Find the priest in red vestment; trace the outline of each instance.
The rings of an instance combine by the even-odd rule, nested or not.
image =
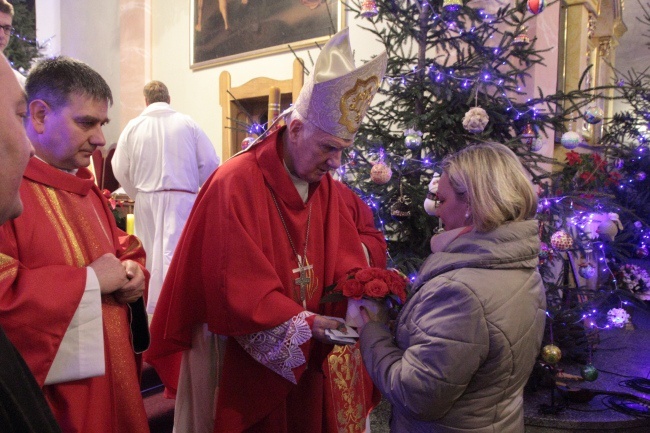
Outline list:
[[[320,53],[314,69],[286,120],[287,126],[275,131],[219,167],[205,184],[195,204],[171,264],[152,323],[152,345],[144,358],[155,367],[168,388],[176,390],[176,430],[180,432],[318,432],[365,431],[367,414],[372,407],[373,386],[363,368],[357,347],[334,346],[324,330],[342,328],[339,322],[326,316],[345,317],[346,303],[320,304],[324,288],[342,279],[350,268],[368,266],[359,232],[344,196],[329,172],[339,167],[342,151],[352,145],[353,138],[382,79],[387,60],[386,53],[355,69],[347,28],[333,36]],[[179,382],[180,352],[184,364]]]
[[[135,351],[144,351],[149,341],[143,298],[146,282],[144,250],[137,239],[117,229],[113,216],[87,167],[94,149],[105,144],[102,127],[108,120],[107,111],[112,99],[110,88],[99,74],[83,63],[66,57],[57,57],[41,61],[30,73],[26,85],[28,99],[27,134],[35,150],[35,156],[29,161],[20,188],[25,213],[0,228],[0,324],[30,367],[63,431],[68,432],[119,433],[147,433],[149,428],[139,387],[138,365]]]

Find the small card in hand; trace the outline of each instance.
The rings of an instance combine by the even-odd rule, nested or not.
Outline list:
[[[357,332],[351,326],[346,326],[346,332],[341,331],[337,329],[325,329],[325,335],[329,337],[332,341],[341,344],[354,344],[359,336]],[[344,325],[344,319],[336,317],[326,316],[329,318],[340,322]]]

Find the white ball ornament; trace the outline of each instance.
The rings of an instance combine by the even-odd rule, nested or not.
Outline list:
[[[432,216],[436,216],[437,209],[439,206],[439,201],[437,197],[437,193],[440,179],[441,175],[435,172],[428,186],[428,192],[424,202],[424,208],[426,213]]]
[[[538,137],[538,138],[533,139],[533,141],[530,147],[531,150],[536,152],[537,151],[541,150],[543,147],[544,143],[542,139]]]
[[[595,276],[596,272],[596,269],[592,263],[584,262],[579,265],[579,267],[578,271],[580,276],[586,279],[590,279]]]
[[[575,148],[579,145],[581,141],[581,137],[577,132],[573,131],[567,131],[562,135],[561,139],[561,143],[565,148],[570,150]]]
[[[371,170],[370,174],[371,180],[377,184],[382,185],[387,183],[391,179],[392,175],[392,171],[388,165],[381,161],[374,164]]]

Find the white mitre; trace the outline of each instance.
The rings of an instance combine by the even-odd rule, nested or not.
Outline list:
[[[345,139],[353,139],[374,96],[380,87],[387,66],[387,55],[385,51],[360,67],[355,67],[349,40],[349,29],[345,28],[333,36],[322,49],[315,64],[313,72],[307,79],[293,107],[304,118],[322,130],[337,137]]]

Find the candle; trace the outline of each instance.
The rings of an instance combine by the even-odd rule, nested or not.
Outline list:
[[[268,115],[268,123],[269,125],[279,116],[280,112],[280,107],[281,103],[280,99],[281,97],[279,88],[274,86],[270,88],[269,94]]]
[[[131,235],[135,234],[134,233],[134,214],[130,213],[126,215],[126,232]]]

